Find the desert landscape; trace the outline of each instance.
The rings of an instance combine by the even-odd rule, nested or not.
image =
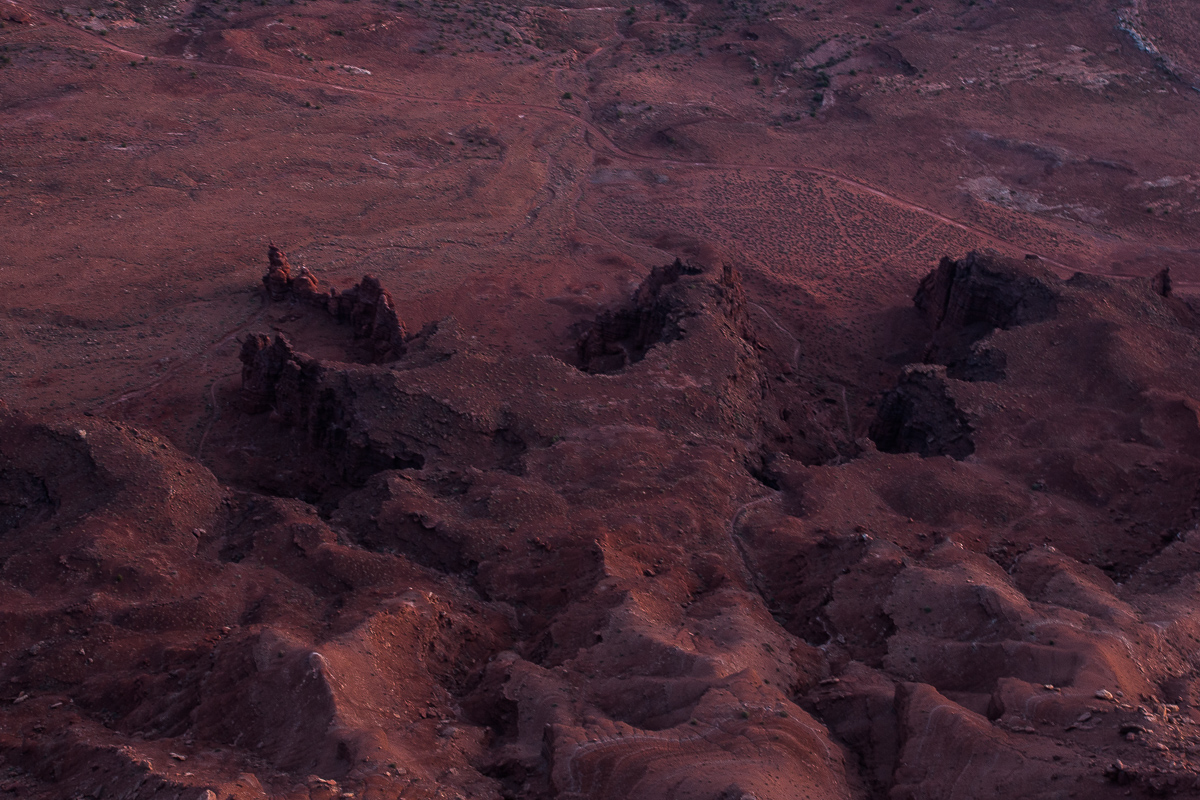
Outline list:
[[[455,800],[751,800],[1194,797],[1200,795],[1200,60],[1200,7],[1182,0],[842,0],[515,4],[485,0],[0,0],[0,798],[96,800]]]

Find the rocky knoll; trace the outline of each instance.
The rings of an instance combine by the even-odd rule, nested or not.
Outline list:
[[[33,24],[33,19],[28,11],[9,0],[5,0],[0,5],[0,19],[9,22],[19,24]]]
[[[655,344],[673,341],[682,335],[679,323],[681,305],[669,290],[689,269],[677,258],[673,263],[652,269],[649,275],[640,285],[628,307],[602,313],[578,340],[576,347],[580,369],[590,372],[613,372],[644,358],[647,350]]]
[[[916,293],[927,329],[910,347],[928,361],[904,367],[867,421],[820,414],[799,395],[792,354],[771,353],[746,314],[746,294],[734,268],[678,262],[653,271],[631,301],[586,325],[576,362],[497,351],[441,320],[384,363],[313,358],[281,336],[252,335],[242,346],[244,410],[215,424],[205,466],[148,433],[96,418],[43,422],[6,410],[0,418],[0,699],[1,787],[21,797],[330,798],[842,798],[1190,796],[1200,789],[1191,757],[1200,745],[1197,515],[1200,511],[1200,380],[1190,368],[1200,351],[1188,305],[1172,295],[1166,274],[1153,281],[1061,280],[1033,262],[976,254],[938,266]],[[275,303],[302,300],[282,253],[274,254]],[[986,354],[987,374],[956,366]]]
[[[287,301],[303,303],[326,311],[339,322],[350,325],[355,339],[359,341],[367,363],[383,363],[397,358],[404,353],[407,336],[405,326],[397,314],[392,297],[374,276],[366,275],[358,285],[340,293],[334,286],[322,291],[316,276],[306,268],[301,268],[294,274],[284,252],[271,243],[268,251],[269,269],[262,279],[266,296],[273,302]]]

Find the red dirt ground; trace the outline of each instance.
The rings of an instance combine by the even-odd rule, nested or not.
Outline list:
[[[895,798],[1194,796],[1200,789],[1196,522],[1200,519],[1200,414],[1196,332],[1200,12],[1187,2],[661,2],[622,7],[382,0],[117,1],[58,7],[41,0],[0,0],[0,797],[63,798]],[[262,284],[271,241],[318,284]],[[357,285],[375,275],[390,302]]]

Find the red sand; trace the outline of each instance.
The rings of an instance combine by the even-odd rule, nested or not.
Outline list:
[[[57,7],[29,0],[0,0],[0,594],[0,797],[63,798],[905,798],[1190,796],[1200,791],[1195,528],[1200,508],[1196,237],[1197,13],[1189,4],[982,3],[638,4],[635,9],[419,2],[120,3]],[[287,251],[290,268],[263,285],[269,241]]]

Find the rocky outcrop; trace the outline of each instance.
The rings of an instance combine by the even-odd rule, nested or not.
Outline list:
[[[268,411],[273,407],[276,399],[276,385],[285,368],[294,360],[294,353],[284,337],[279,336],[273,341],[266,334],[253,334],[243,341],[239,357],[242,364],[241,394],[244,411],[253,414]]]
[[[342,477],[351,485],[360,485],[371,475],[383,469],[419,468],[424,462],[423,456],[396,443],[388,445],[373,440],[355,425],[354,408],[345,388],[338,389],[340,372],[330,372],[317,360],[295,351],[285,337],[279,335],[273,340],[261,333],[246,339],[241,349],[242,373],[242,395],[244,406],[250,413],[271,412],[273,419],[284,426],[303,431],[310,445],[326,454]]]
[[[957,331],[969,329],[982,335],[994,328],[1007,328],[1041,321],[1054,317],[1058,297],[1053,285],[1060,282],[1034,258],[1022,261],[974,251],[961,260],[943,258],[938,267],[923,279],[914,297],[914,303],[934,324],[939,331]]]
[[[285,299],[289,296],[292,286],[291,267],[287,260],[286,256],[273,242],[269,245],[268,254],[269,264],[267,273],[263,276],[262,281],[266,291],[271,300],[279,301]]]
[[[986,330],[954,364],[909,364],[878,406],[871,447],[852,399],[866,379],[841,393],[807,349],[825,326],[768,312],[761,282],[743,286],[735,271],[655,270],[610,343],[645,353],[642,362],[598,377],[540,352],[520,354],[459,333],[452,317],[430,327],[386,366],[315,358],[281,336],[252,335],[242,347],[244,414],[214,419],[205,454],[222,480],[159,439],[104,420],[42,425],[0,411],[0,700],[0,753],[20,796],[338,797],[379,795],[659,800],[1065,796],[1077,792],[1194,795],[1200,771],[1178,752],[1200,737],[1195,577],[1200,565],[1200,379],[1200,344],[1162,280],[1048,279],[1033,265],[951,265],[925,283],[942,331]],[[382,293],[371,287],[332,313],[371,337]],[[274,286],[319,296],[277,253]],[[908,314],[906,354],[919,359],[927,332]],[[1053,294],[1053,317],[1038,318],[1039,280]],[[998,369],[1002,378],[963,381],[953,370]]]
[[[1172,280],[1169,267],[1161,270],[1153,276],[1150,280],[1152,290],[1161,297],[1168,298],[1172,296]]]
[[[33,18],[28,11],[9,0],[4,0],[4,2],[0,2],[0,20],[17,24],[33,24]]]
[[[913,365],[906,368],[897,386],[883,397],[869,435],[880,451],[891,453],[917,453],[924,457],[946,455],[961,460],[975,451],[971,426],[966,415],[958,406],[949,388],[945,367],[926,365]]]
[[[0,535],[36,520],[49,517],[53,512],[54,504],[49,495],[44,480],[23,470],[11,469],[0,469]]]
[[[391,296],[374,276],[366,275],[358,285],[339,294],[331,290],[325,307],[341,322],[349,324],[356,339],[368,343],[372,353],[371,363],[382,363],[394,360],[405,353],[406,330],[396,311]]]
[[[304,266],[294,272],[284,253],[272,243],[268,249],[269,267],[262,280],[267,297],[274,302],[289,301],[304,303],[326,311],[341,323],[350,325],[355,339],[362,343],[367,352],[365,360],[369,363],[383,363],[397,359],[404,354],[407,335],[405,326],[396,311],[393,299],[376,277],[369,275],[365,276],[358,285],[340,293],[333,287],[323,291],[316,276]]]
[[[678,304],[663,291],[677,281],[686,268],[678,258],[673,263],[654,268],[638,287],[629,306],[602,313],[580,337],[576,345],[577,365],[585,372],[605,373],[617,371],[644,358],[646,351],[655,344],[673,341],[681,336],[678,321]]]
[[[906,366],[896,387],[881,398],[869,435],[883,453],[918,453],[923,456],[947,455],[960,460],[974,452],[971,423],[957,404],[952,389],[954,382],[998,381],[1005,377],[1009,355],[989,337],[995,331],[1040,323],[1058,316],[1064,283],[1046,269],[1035,256],[1021,260],[973,251],[961,259],[944,258],[921,282],[912,302],[932,325],[932,336],[925,348],[925,364]]]
[[[975,344],[994,330],[1041,322],[1054,317],[1057,311],[1060,281],[1035,258],[1020,260],[1002,257],[994,253],[972,252],[962,259],[943,258],[938,267],[922,280],[912,301],[934,327],[926,354],[926,362],[945,364],[954,376],[969,380],[997,380],[1004,375],[1004,356],[977,348]]]
[[[616,372],[643,359],[650,348],[657,344],[674,342],[684,335],[683,320],[698,313],[697,302],[689,296],[689,288],[678,284],[683,275],[700,275],[700,268],[684,264],[678,257],[673,263],[653,268],[642,282],[626,306],[605,312],[598,316],[579,338],[576,344],[576,365],[585,372],[600,373]],[[733,323],[740,335],[745,333],[746,299],[740,276],[732,265],[725,264],[713,288],[716,300],[725,318]]]

